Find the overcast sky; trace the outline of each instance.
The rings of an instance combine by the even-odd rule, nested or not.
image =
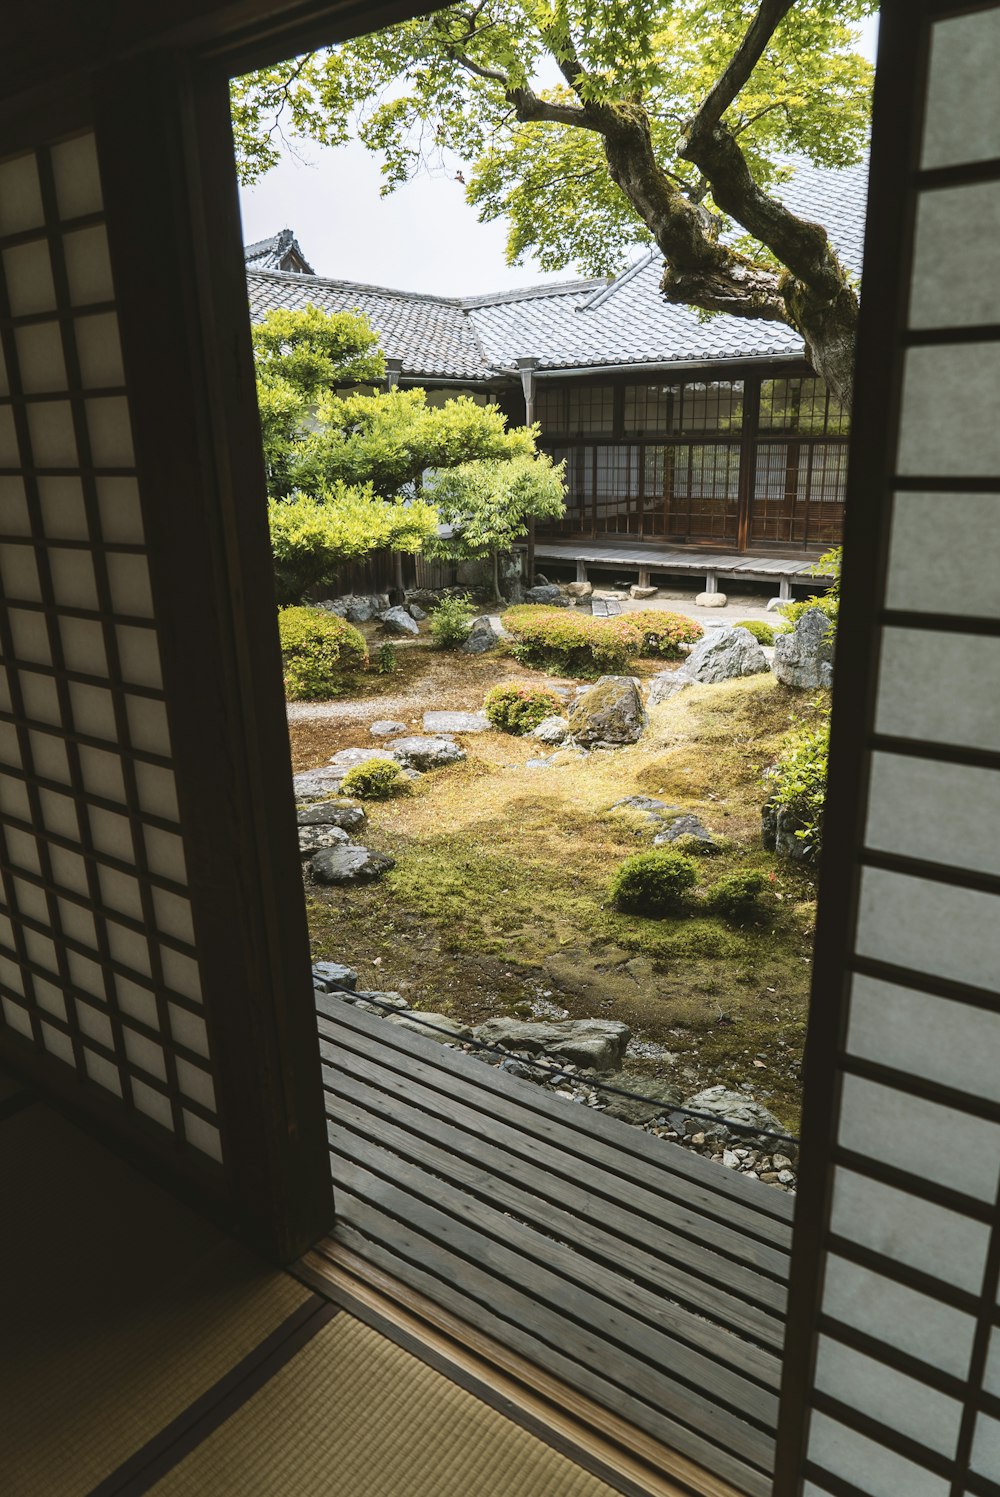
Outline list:
[[[545,275],[533,261],[511,268],[505,262],[505,225],[499,222],[480,224],[450,172],[422,176],[385,198],[380,197],[379,158],[358,144],[332,150],[307,143],[296,146],[306,161],[287,155],[257,186],[241,190],[245,243],[264,238],[284,228],[292,228],[315,271],[324,277],[447,295],[470,295],[535,283],[573,278],[574,270]],[[873,57],[877,22],[866,22],[863,51]]]

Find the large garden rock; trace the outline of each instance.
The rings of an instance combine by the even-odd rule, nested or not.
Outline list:
[[[357,982],[357,971],[342,963],[328,962],[318,962],[312,968],[314,989],[324,993],[342,989],[355,990]]]
[[[694,683],[683,669],[674,671],[662,671],[652,678],[647,703],[650,709],[660,705]]]
[[[486,732],[490,730],[490,723],[483,712],[456,711],[429,711],[424,713],[422,721],[425,733],[436,734],[456,733],[461,734]]]
[[[809,863],[815,860],[817,851],[814,840],[796,835],[803,825],[790,809],[780,805],[772,798],[761,809],[762,829],[762,845],[767,850],[803,863]]]
[[[466,757],[465,751],[449,739],[428,735],[417,735],[391,740],[389,745],[398,760],[406,767],[423,770],[439,767],[463,761]]]
[[[321,803],[297,808],[297,822],[300,827],[311,826],[329,826],[342,828],[346,832],[355,831],[364,825],[366,818],[365,812],[361,806],[348,801]]]
[[[582,581],[575,581],[566,585],[566,592],[571,596],[580,599],[585,599],[590,598],[593,594],[593,584],[588,581],[584,580]]]
[[[500,636],[492,620],[487,614],[478,617],[472,621],[468,634],[461,647],[462,652],[473,654],[478,654],[487,652],[495,648],[499,644]]]
[[[300,855],[305,857],[325,848],[348,844],[351,840],[346,830],[334,825],[315,824],[298,827],[298,838]]]
[[[553,745],[560,744],[565,740],[569,733],[569,723],[564,717],[557,715],[552,715],[545,718],[532,730],[528,736],[544,743]]]
[[[387,595],[373,594],[371,595],[346,595],[319,605],[345,618],[348,622],[359,624],[368,622],[380,612],[388,607],[388,599]]]
[[[342,776],[351,769],[374,760],[389,760],[400,763],[399,757],[390,746],[380,745],[376,747],[360,747],[343,749],[330,758],[329,766],[340,771]]]
[[[603,1071],[614,1070],[620,1066],[631,1035],[630,1028],[620,1021],[593,1019],[550,1022],[535,1022],[501,1018],[482,1023],[473,1030],[475,1038],[483,1044],[512,1051],[554,1056],[566,1062]]]
[[[349,766],[343,767],[327,767],[299,772],[293,776],[293,791],[297,802],[308,802],[323,801],[340,790],[341,783]],[[373,757],[370,751],[367,757]]]
[[[388,609],[379,615],[382,628],[387,633],[400,636],[419,636],[419,628],[417,622],[403,606],[396,606]]]
[[[622,1096],[601,1090],[599,1094],[606,1114],[636,1126],[640,1126],[681,1103],[684,1091],[674,1083],[630,1073],[616,1073],[608,1078],[609,1084],[620,1090],[639,1095]]]
[[[331,885],[348,885],[375,881],[395,865],[395,859],[390,855],[373,852],[363,847],[351,845],[324,849],[314,854],[308,865],[309,873],[316,883]]]
[[[682,1106],[695,1112],[715,1115],[722,1119],[780,1134],[785,1132],[779,1120],[767,1109],[741,1092],[731,1091],[718,1084],[687,1098]]]
[[[683,837],[690,837],[696,840],[697,846],[690,845],[689,851],[709,855],[719,851],[719,845],[697,816],[688,813],[679,817],[667,828],[653,839],[653,847],[667,846]]]
[[[446,1043],[467,1040],[472,1037],[472,1031],[465,1025],[449,1016],[442,1013],[419,1011],[390,1015],[387,1022],[441,1043]]]
[[[712,630],[703,637],[691,652],[683,668],[685,678],[701,683],[716,683],[769,671],[767,659],[761,646],[749,631],[743,628],[723,626]]]
[[[567,599],[558,585],[548,583],[527,588],[525,595],[525,601],[530,604],[542,604],[550,606],[568,606]]]
[[[577,700],[569,720],[570,731],[575,741],[584,747],[616,746],[638,742],[646,724],[646,716],[641,697],[633,678],[622,676],[605,676]]]
[[[773,670],[775,675],[783,684],[798,689],[810,690],[831,687],[833,676],[834,638],[830,618],[820,608],[812,608],[802,615],[791,632],[778,634],[775,638]]]

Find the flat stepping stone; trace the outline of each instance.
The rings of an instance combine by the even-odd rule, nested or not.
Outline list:
[[[423,714],[423,728],[427,734],[476,733],[490,731],[491,725],[483,712],[459,711],[430,711]]]
[[[299,826],[298,837],[300,856],[307,856],[326,848],[348,844],[351,841],[347,831],[336,825],[317,825]]]
[[[395,859],[387,854],[381,854],[359,846],[340,846],[322,850],[314,854],[307,866],[314,882],[327,885],[346,885],[373,882],[395,866]]]
[[[407,724],[392,720],[378,720],[370,725],[370,733],[376,737],[391,737],[405,733]]]
[[[367,818],[362,806],[346,802],[334,802],[320,803],[297,808],[297,822],[300,827],[313,826],[323,826],[338,827],[348,832],[356,830],[362,826]]]
[[[465,751],[448,738],[432,735],[420,735],[393,739],[390,746],[400,763],[411,769],[425,770],[464,761],[466,757]]]

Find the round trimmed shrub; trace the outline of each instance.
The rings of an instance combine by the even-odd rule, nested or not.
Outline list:
[[[495,686],[487,694],[484,700],[484,712],[490,723],[500,731],[519,736],[529,733],[546,718],[560,713],[562,705],[555,694],[546,690],[513,684]]]
[[[658,849],[628,857],[612,877],[609,890],[612,902],[618,910],[650,916],[659,916],[680,909],[687,893],[698,881],[698,868],[694,860],[683,853]]]
[[[735,626],[747,631],[763,646],[770,646],[774,645],[775,630],[769,623],[759,620],[742,620]]]
[[[630,614],[609,618],[597,618],[568,609],[538,605],[517,605],[504,612],[503,624],[514,640],[510,650],[518,660],[562,674],[582,678],[623,673],[629,659],[641,652],[642,632],[632,623]]]
[[[330,698],[343,692],[358,674],[368,668],[369,659],[365,637],[352,625],[338,615],[322,609],[294,605],[279,611],[278,620],[286,697],[293,700]]]
[[[761,912],[762,898],[768,882],[764,874],[756,871],[728,875],[720,879],[707,890],[704,901],[707,908],[727,920],[736,922],[752,918]]]
[[[630,623],[641,631],[642,639],[639,653],[643,656],[670,659],[680,658],[683,653],[681,646],[686,644],[693,645],[704,635],[704,628],[698,621],[681,614],[650,609],[638,610],[627,615]]]
[[[345,776],[341,784],[341,794],[364,800],[387,800],[408,790],[409,784],[397,762],[386,759],[374,758],[352,768]]]

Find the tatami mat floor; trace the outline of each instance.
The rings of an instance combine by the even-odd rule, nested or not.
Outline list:
[[[4,1497],[282,1497],[613,1497],[611,1488],[378,1332],[328,1305],[287,1274],[271,1269],[48,1108],[39,1102],[0,1115],[0,1192],[4,1220],[0,1240],[0,1467]],[[14,1093],[0,1077],[0,1098]]]

